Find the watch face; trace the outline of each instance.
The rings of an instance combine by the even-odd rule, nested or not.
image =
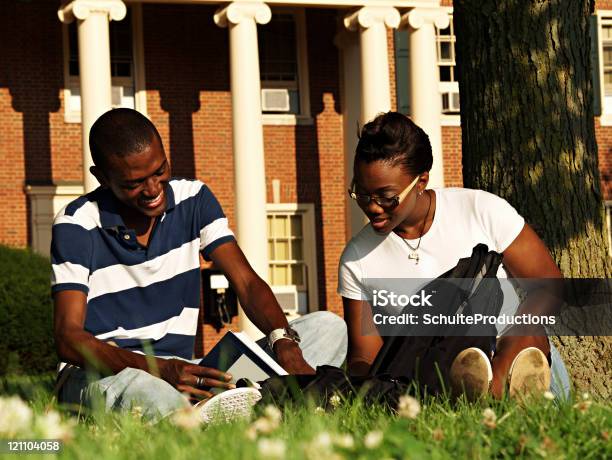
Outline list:
[[[300,337],[297,331],[294,329],[290,327],[287,327],[285,330],[287,336],[292,339],[299,343],[300,341]]]

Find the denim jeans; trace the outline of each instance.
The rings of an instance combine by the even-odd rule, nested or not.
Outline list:
[[[558,398],[565,399],[569,398],[570,391],[571,387],[569,374],[559,352],[552,342],[549,341],[550,346],[551,364],[551,386],[550,391]]]
[[[130,411],[134,406],[140,406],[144,417],[157,421],[177,409],[190,404],[187,398],[167,382],[139,369],[127,368],[114,375],[101,378],[88,374],[82,369],[73,367],[66,371],[71,372],[59,393],[59,401],[66,404],[89,407],[99,404],[106,410]],[[308,314],[290,322],[291,326],[298,332],[301,338],[300,346],[305,360],[314,368],[321,365],[341,366],[346,357],[348,340],[345,321],[338,316],[328,311],[321,311]],[[269,354],[274,355],[264,340],[258,342]],[[189,361],[197,364],[201,358]]]

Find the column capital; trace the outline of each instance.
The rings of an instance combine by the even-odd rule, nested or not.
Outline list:
[[[267,24],[271,19],[271,10],[269,6],[262,2],[251,2],[235,1],[226,6],[219,8],[214,15],[214,23],[223,28],[228,27],[229,24],[236,25],[245,20],[252,20],[259,24]]]
[[[351,31],[356,31],[361,27],[367,29],[378,23],[378,24],[382,23],[388,28],[397,28],[400,23],[400,15],[398,10],[392,7],[374,6],[365,6],[349,14],[344,17],[344,24],[347,29]]]
[[[67,24],[72,22],[76,19],[83,20],[87,18],[91,13],[104,13],[108,15],[109,19],[117,21],[122,20],[126,16],[127,10],[125,5],[122,0],[73,0],[60,6],[57,12],[60,21]]]
[[[448,27],[450,23],[450,18],[448,13],[443,9],[439,8],[417,7],[404,14],[401,19],[401,26],[408,26],[413,29],[418,29],[427,24],[432,24],[441,29]]]

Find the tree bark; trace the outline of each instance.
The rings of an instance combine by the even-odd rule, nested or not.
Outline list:
[[[461,101],[463,175],[465,187],[488,190],[508,200],[544,240],[566,278],[609,278],[612,270],[605,234],[604,204],[601,194],[594,123],[590,52],[589,16],[592,6],[588,0],[454,0],[454,20],[457,39],[457,60]],[[612,396],[612,342],[609,337],[580,337],[560,336],[552,339],[558,345],[577,389],[589,391],[602,397]]]

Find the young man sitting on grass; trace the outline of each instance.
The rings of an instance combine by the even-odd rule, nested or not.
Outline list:
[[[160,417],[189,404],[186,393],[192,401],[211,398],[210,387],[232,389],[231,376],[219,370],[198,366],[192,358],[200,303],[200,252],[224,272],[235,291],[247,316],[271,341],[276,361],[291,374],[313,373],[316,366],[327,364],[338,366],[344,361],[347,346],[346,327],[342,319],[328,312],[310,314],[292,322],[291,327],[268,285],[254,272],[237,244],[219,203],[209,188],[198,180],[171,179],[170,167],[158,131],[146,117],[132,109],[114,109],[102,115],[91,128],[89,140],[94,165],[90,170],[101,184],[99,188],[67,205],[55,218],[52,236],[52,291],[54,302],[54,328],[57,351],[61,361],[59,402],[88,405],[101,396],[107,409],[129,410],[134,405],[141,406],[146,416]],[[154,356],[145,355],[151,349]],[[300,344],[294,337],[301,336]]]

